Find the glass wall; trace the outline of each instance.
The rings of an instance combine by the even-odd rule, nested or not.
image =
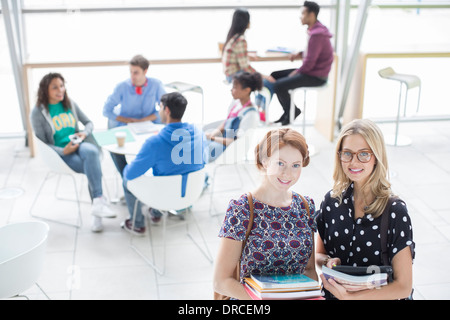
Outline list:
[[[218,43],[223,42],[230,25],[234,6],[248,7],[251,15],[251,28],[245,33],[250,49],[262,54],[270,47],[283,46],[300,50],[304,49],[307,41],[306,29],[299,21],[301,1],[279,1],[275,5],[284,6],[276,9],[264,7],[274,5],[274,1],[262,0],[197,1],[177,0],[162,1],[130,0],[23,0],[23,19],[27,62],[58,62],[128,60],[134,55],[140,53],[151,59],[194,58],[219,57]],[[389,4],[416,3],[393,1],[374,1],[370,10],[361,47],[362,52],[414,52],[432,50],[440,52],[450,52],[450,38],[445,34],[450,28],[450,9],[389,9],[377,7],[377,4]],[[407,59],[395,59],[369,60],[367,67],[364,108],[364,116],[376,118],[382,115],[395,115],[398,96],[398,84],[379,78],[377,71],[387,65],[399,72],[418,74],[423,81],[421,114],[428,115],[450,114],[448,104],[450,92],[444,88],[446,77],[450,72],[449,58],[435,58]],[[35,70],[31,73],[30,89],[33,107],[38,82],[45,73],[51,71],[62,72],[66,79],[69,93],[88,113],[96,123],[96,128],[103,128],[106,122],[101,114],[104,101],[117,83],[128,77],[128,67],[74,68]],[[155,65],[150,67],[149,75],[159,78],[165,83],[180,80],[202,85],[205,91],[205,121],[214,121],[228,105],[230,98],[229,87],[224,85],[221,64],[177,65]],[[0,117],[0,133],[22,131],[22,126],[2,15],[0,15],[0,80],[3,102],[0,106],[0,111],[9,117]],[[284,68],[298,67],[299,63],[281,62],[260,62],[254,64],[258,71],[265,73]],[[335,1],[318,1],[323,6],[318,19],[330,27],[333,13],[330,7]],[[354,6],[350,13],[350,42],[356,25],[357,10]],[[314,118],[314,92],[310,98],[307,117]],[[198,94],[188,94],[193,106],[200,104]],[[278,102],[274,101],[271,106],[274,118],[280,110]],[[100,9],[113,7],[125,10],[100,11]],[[439,0],[432,3],[450,4],[450,1]],[[183,5],[183,9],[160,8]],[[416,98],[412,95],[409,101],[413,105]],[[159,8],[149,11],[149,5]],[[213,5],[220,8],[204,8]],[[253,6],[263,5],[260,9]],[[203,8],[185,8],[199,6]]]
[[[5,29],[5,25],[3,19],[3,15],[0,15],[0,87],[1,93],[0,114],[2,115],[0,118],[0,133],[13,133],[22,132],[23,128],[20,110],[17,95],[13,73],[11,66],[11,61],[8,48],[8,44]]]
[[[450,37],[446,34],[450,27],[450,9],[380,9],[375,7],[370,9],[363,40],[361,46],[361,51],[367,53],[423,53],[434,52],[439,53],[450,52]],[[400,86],[398,82],[382,79],[378,74],[378,70],[391,66],[397,73],[412,74],[418,76],[422,81],[421,104],[418,115],[429,116],[450,115],[450,92],[447,88],[446,75],[450,74],[450,57],[442,58],[406,58],[369,59],[367,65],[363,116],[371,118],[396,117]],[[418,95],[418,88],[409,91],[407,115],[415,115]]]
[[[204,9],[184,11],[180,10],[90,12],[48,13],[25,13],[25,29],[27,37],[28,62],[106,61],[117,60],[127,61],[136,54],[142,54],[149,59],[219,58],[218,43],[224,41],[231,23],[231,19],[234,9]],[[31,73],[32,78],[30,89],[34,98],[39,80],[46,72],[53,71],[62,72],[67,81],[68,93],[82,106],[89,108],[88,114],[96,124],[97,129],[107,126],[102,113],[103,104],[117,83],[128,78],[128,66],[110,68],[67,68],[56,70],[36,70]],[[230,88],[223,83],[224,77],[220,63],[208,64],[176,65],[158,65],[150,66],[148,75],[159,79],[165,83],[176,81],[183,81],[200,85],[204,88],[205,122],[215,121],[223,118],[231,100]],[[282,46],[303,50],[306,40],[306,29],[299,21],[300,9],[280,9],[250,9],[251,26],[246,35],[250,50],[254,50],[263,55],[269,47]],[[277,63],[255,62],[254,67],[264,74],[283,68],[293,68],[300,63]],[[197,94],[186,93],[194,110],[201,110],[201,97]],[[275,100],[273,110],[274,117],[282,111]],[[198,120],[200,116],[195,117],[188,112],[186,120]],[[330,10],[323,12],[323,19],[330,20]]]

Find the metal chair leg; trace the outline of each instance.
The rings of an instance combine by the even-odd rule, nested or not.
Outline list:
[[[160,275],[163,275],[165,271],[165,235],[166,227],[165,216],[163,219],[163,243],[164,247],[163,266],[162,270],[157,266],[155,261],[154,248],[151,233],[150,226],[147,220],[147,217],[143,216],[146,222],[146,226],[149,234],[148,235],[149,243],[151,251],[151,260],[137,247],[133,243],[134,236],[135,235],[131,234],[130,241],[130,247],[152,268]],[[137,208],[139,201],[137,198],[134,205],[132,225],[132,229],[134,229],[136,216]]]
[[[189,224],[190,223],[186,222],[186,231],[188,236],[202,253],[211,264],[213,262],[213,258],[209,250],[207,243],[205,239],[198,223],[198,221],[195,216],[192,212],[191,209],[186,209],[186,211],[191,212],[192,219],[193,219],[197,229],[203,242],[204,246],[206,250],[202,249],[198,243],[193,237],[189,231]]]
[[[215,182],[216,170],[223,165],[216,165],[214,169],[213,174],[211,186],[210,197],[210,203],[209,214],[214,217],[220,215],[221,213],[219,212],[215,214],[212,214],[213,208],[214,207],[213,203],[214,187]],[[238,165],[240,164],[235,164],[236,168],[236,171],[238,171],[238,175],[239,177],[240,183],[239,187],[235,187],[231,189],[221,190],[220,192],[234,191],[234,190],[242,188],[242,187],[244,184],[244,183],[240,174],[239,175]]]
[[[418,99],[416,113],[420,112],[419,111],[420,102],[421,94],[421,85],[419,86]]]
[[[37,200],[43,188],[43,187],[51,175],[55,173],[51,172],[48,172],[45,178],[40,187],[36,196],[33,201],[29,211],[30,216],[39,219],[64,225],[80,228],[82,225],[82,220],[80,202],[79,200],[77,188],[76,181],[73,175],[69,175],[72,179],[74,185],[75,195],[76,197],[75,202],[77,203],[78,211],[78,219],[76,224],[74,224],[68,223],[53,219],[46,218],[46,217],[33,214],[33,210]],[[73,201],[75,200],[62,199],[60,200],[69,201]]]
[[[402,91],[403,87],[402,83],[400,83],[400,88],[399,97],[398,108],[396,120],[395,136],[394,145],[397,146],[398,135],[399,127],[400,114],[401,104]]]
[[[290,101],[289,118],[289,124],[293,124],[293,122],[295,118],[295,107],[294,100],[295,90],[289,90],[290,97]]]

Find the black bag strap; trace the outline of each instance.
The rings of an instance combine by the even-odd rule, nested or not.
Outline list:
[[[310,217],[310,210],[309,205],[307,201],[303,196],[299,194],[300,197],[305,205],[305,208],[307,212],[308,218]]]
[[[252,194],[249,191],[247,196],[248,198],[249,208],[250,206],[250,210],[249,225],[248,223],[245,239],[242,244],[241,257],[242,258],[243,251],[249,236],[252,229],[253,224],[254,220],[254,207]]]
[[[380,236],[381,244],[381,253],[382,261],[383,265],[387,266],[390,265],[389,262],[389,252],[387,242],[388,235],[389,221],[389,211],[394,201],[400,200],[398,198],[394,197],[390,197],[383,212],[381,216]]]

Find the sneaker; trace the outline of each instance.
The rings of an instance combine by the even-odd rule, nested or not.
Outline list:
[[[132,234],[139,236],[144,236],[146,231],[146,228],[144,227],[136,227],[132,228],[132,222],[129,218],[121,223],[121,228]]]
[[[155,225],[160,223],[159,222],[161,221],[162,213],[158,210],[151,208],[149,208],[148,211],[149,217],[151,224]]]
[[[103,197],[94,198],[93,201],[91,212],[92,215],[102,218],[115,218],[116,214],[109,208],[109,204],[107,202],[106,198],[102,196]]]
[[[91,231],[94,232],[101,232],[103,231],[102,218],[95,216],[93,216],[92,219]]]

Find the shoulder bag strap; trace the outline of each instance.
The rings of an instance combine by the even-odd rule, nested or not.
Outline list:
[[[253,225],[254,217],[254,212],[253,199],[251,194],[249,191],[248,195],[248,199],[250,210],[249,224],[248,224],[245,238],[242,244],[240,258],[236,267],[234,274],[235,279],[240,282],[240,264],[241,262],[244,249],[249,236]]]
[[[307,201],[303,196],[299,194],[299,196],[300,196],[302,200],[305,205],[305,206],[307,213],[309,219],[310,216],[310,210],[309,205]]]
[[[254,220],[254,207],[252,195],[249,191],[248,196],[248,201],[250,209],[249,225],[248,223],[246,234],[244,242],[243,240],[241,255],[242,257],[242,252],[244,248],[249,236],[252,229],[253,224]]]
[[[389,209],[391,208],[392,204],[398,198],[392,197],[390,197],[383,212],[381,216],[380,236],[381,244],[381,253],[382,261],[383,265],[389,265],[389,259],[387,241],[388,236],[389,218]]]

